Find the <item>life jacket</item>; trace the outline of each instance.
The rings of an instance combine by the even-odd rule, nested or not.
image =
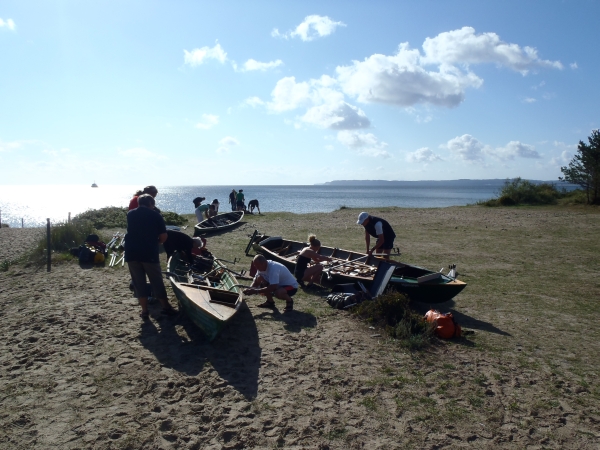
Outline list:
[[[434,331],[437,336],[444,339],[449,339],[455,337],[460,337],[462,332],[461,327],[454,319],[452,313],[443,314],[436,310],[429,310],[425,315],[425,320],[429,323],[434,323],[436,327]]]
[[[395,239],[396,236],[392,228],[386,220],[373,216],[369,216],[369,222],[365,225],[365,229],[370,235],[374,237],[378,237],[375,230],[375,226],[377,222],[382,222],[382,227],[384,238],[387,241]]]

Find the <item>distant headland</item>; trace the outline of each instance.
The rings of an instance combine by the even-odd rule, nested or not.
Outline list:
[[[506,179],[458,179],[456,180],[425,180],[413,181],[391,180],[336,180],[323,183],[317,183],[317,185],[358,186],[407,186],[424,185],[429,186],[442,185],[450,187],[451,186],[481,186],[485,185],[490,186],[501,186],[505,183]],[[559,184],[558,180],[547,181],[539,180],[528,180],[535,183],[550,183]]]

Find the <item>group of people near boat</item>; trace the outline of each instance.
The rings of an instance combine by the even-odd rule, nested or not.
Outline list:
[[[261,214],[259,205],[259,201],[256,199],[250,200],[247,207],[245,203],[245,196],[241,188],[238,192],[233,188],[229,195],[229,202],[231,205],[232,211],[243,211],[248,212],[253,214],[254,209],[257,209],[259,214]]]
[[[321,244],[315,235],[310,235],[308,239],[309,246],[302,249],[297,258],[293,275],[286,266],[278,262],[268,260],[262,255],[255,256],[253,263],[256,273],[250,288],[244,291],[244,295],[252,295],[261,294],[266,297],[266,301],[256,306],[266,308],[275,308],[274,297],[286,301],[284,312],[293,311],[293,297],[300,285],[309,289],[320,281],[324,268],[321,263],[325,261],[332,261],[332,258],[319,254]],[[390,224],[384,219],[362,212],[358,218],[357,223],[365,228],[365,239],[367,254],[382,256],[389,258],[396,236]],[[378,240],[371,249],[370,245],[371,236]]]
[[[169,258],[175,251],[184,253],[189,262],[193,262],[195,255],[201,255],[206,249],[206,240],[202,238],[193,238],[182,232],[167,229],[163,218],[154,203],[158,192],[155,186],[148,186],[143,190],[137,191],[130,203],[127,218],[127,233],[125,239],[125,257],[132,279],[135,294],[142,309],[140,317],[145,320],[149,318],[146,276],[151,284],[153,297],[159,300],[163,308],[163,314],[170,315],[178,313],[168,302],[159,259],[159,245],[162,243]],[[299,286],[310,288],[319,282],[324,269],[322,262],[331,261],[330,257],[319,254],[321,244],[315,235],[310,235],[308,245],[299,253],[293,275],[289,269],[279,262],[267,260],[263,255],[256,255],[253,260],[254,277],[250,287],[244,290],[245,295],[264,295],[267,299],[257,307],[275,308],[274,298],[286,301],[284,312],[293,311],[293,296],[297,293]],[[396,236],[388,221],[361,211],[356,223],[364,227],[367,253],[389,257]],[[199,196],[194,202],[197,210],[204,198]],[[371,236],[377,239],[374,246],[370,247]],[[215,199],[211,205],[215,204],[218,212],[218,200]]]

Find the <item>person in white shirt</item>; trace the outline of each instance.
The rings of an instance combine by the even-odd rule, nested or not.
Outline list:
[[[258,307],[275,309],[275,303],[273,297],[286,301],[286,306],[283,312],[288,312],[293,311],[293,301],[292,296],[297,293],[298,284],[295,278],[292,274],[283,264],[273,261],[268,260],[262,255],[257,255],[252,262],[258,271],[255,276],[250,288],[243,291],[245,295],[250,295],[261,294],[266,296],[266,301],[258,306]]]
[[[198,223],[208,218],[208,215],[209,205],[205,204],[201,204],[203,203],[201,202],[205,200],[205,197],[196,197],[193,201],[195,208],[195,213]]]

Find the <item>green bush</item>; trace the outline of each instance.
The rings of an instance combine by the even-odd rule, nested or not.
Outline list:
[[[176,213],[172,212],[163,212],[161,213],[165,221],[166,225],[171,225],[180,226],[188,222],[188,219]]]
[[[477,204],[485,206],[503,206],[526,205],[541,205],[556,204],[558,200],[571,194],[564,189],[558,189],[554,184],[548,183],[534,183],[519,177],[512,180],[506,180],[503,187],[500,190],[497,198],[479,202]]]
[[[97,233],[89,221],[81,221],[79,222],[61,223],[51,226],[51,241],[50,250],[57,252],[67,252],[70,248],[79,246],[83,244],[88,235]],[[47,251],[47,237],[45,233],[37,243],[33,251],[33,256],[38,257],[45,256]]]
[[[91,226],[99,230],[103,228],[126,228],[127,224],[127,208],[119,207],[107,207],[95,210],[89,210],[83,213],[76,215],[72,220],[73,223],[82,223],[87,222],[91,224]]]
[[[106,207],[95,210],[89,210],[74,217],[72,222],[76,223],[89,222],[95,228],[99,230],[105,228],[127,228],[127,215],[128,209],[120,207]],[[166,224],[179,226],[184,224],[188,221],[185,217],[173,212],[161,212]]]
[[[358,305],[351,310],[353,314],[373,325],[384,329],[390,337],[401,340],[404,345],[412,349],[422,348],[427,345],[433,335],[433,327],[425,321],[423,317],[408,307],[409,299],[404,295],[393,291],[389,291],[372,301],[366,301]]]

